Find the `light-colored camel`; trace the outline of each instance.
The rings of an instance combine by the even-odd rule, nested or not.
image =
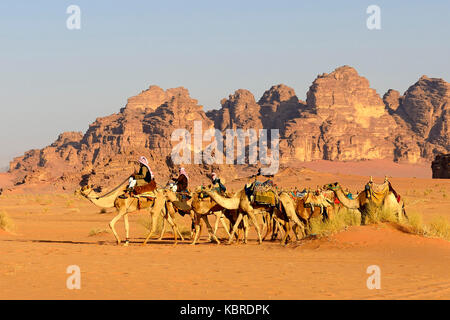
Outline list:
[[[243,217],[244,214],[248,215],[256,229],[258,237],[258,241],[261,245],[262,239],[260,229],[255,214],[265,211],[269,212],[271,217],[275,217],[276,221],[279,223],[284,220],[283,225],[290,229],[290,221],[293,221],[297,224],[302,225],[292,209],[286,210],[288,205],[285,201],[285,197],[279,198],[281,205],[280,209],[262,204],[255,203],[251,203],[244,189],[242,189],[230,197],[224,197],[217,193],[209,190],[205,191],[214,201],[224,208],[230,210],[239,210],[239,214],[228,241],[229,245],[233,240],[234,235],[237,231],[238,226]],[[282,239],[282,243],[286,243],[288,232],[287,232],[285,237]]]
[[[111,208],[115,207],[118,213],[111,221],[109,225],[116,239],[118,245],[120,245],[121,241],[115,229],[115,223],[123,217],[126,235],[125,246],[129,245],[129,227],[128,214],[143,209],[149,210],[152,215],[152,229],[144,244],[148,241],[149,237],[153,234],[156,229],[159,214],[162,214],[164,217],[172,227],[174,232],[174,240],[177,244],[177,233],[183,241],[183,238],[171,216],[166,212],[165,203],[165,198],[161,191],[156,191],[156,198],[140,198],[130,197],[123,199],[118,196],[124,193],[128,185],[128,181],[124,181],[124,182],[111,191],[103,195],[96,193],[91,186],[85,186],[80,189],[79,193],[95,205],[101,208]]]
[[[371,205],[379,207],[384,210],[392,212],[395,214],[400,223],[404,218],[407,218],[404,204],[403,200],[398,201],[394,192],[392,188],[389,183],[389,191],[384,194],[381,198],[374,200],[373,197],[367,197],[366,191],[360,192],[355,199],[349,199],[343,191],[341,186],[337,183],[326,185],[325,188],[333,191],[338,199],[346,208],[351,209],[357,209],[361,214],[361,224],[365,224],[366,217],[368,212],[368,207]],[[385,179],[385,183],[388,183],[387,179]]]

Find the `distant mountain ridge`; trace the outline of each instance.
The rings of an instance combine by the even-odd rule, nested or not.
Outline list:
[[[145,154],[161,182],[176,171],[169,154],[176,143],[169,140],[173,130],[183,128],[193,132],[193,121],[201,121],[203,130],[214,127],[224,132],[228,129],[280,129],[280,161],[285,167],[293,162],[319,160],[348,161],[371,159],[383,159],[413,163],[430,162],[436,154],[450,152],[450,84],[442,79],[422,77],[402,95],[397,91],[390,89],[382,98],[371,88],[367,79],[359,75],[353,67],[342,66],[329,73],[320,74],[309,88],[306,101],[299,100],[293,89],[282,84],[270,87],[257,102],[251,91],[241,89],[222,100],[220,109],[205,112],[195,99],[191,98],[187,89],[181,87],[165,90],[155,85],[128,100],[127,105],[118,112],[109,116],[96,119],[85,132],[66,132],[61,134],[56,141],[47,147],[28,151],[10,163],[9,171],[15,175],[17,183],[48,182],[57,185],[73,184],[77,182],[102,184],[119,181],[133,170],[133,161]],[[225,172],[231,177],[234,173],[234,167],[230,165],[185,165],[193,177],[215,170]]]

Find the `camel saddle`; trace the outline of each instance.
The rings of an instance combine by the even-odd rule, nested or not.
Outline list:
[[[183,191],[185,192],[177,192],[177,197],[178,201],[174,201],[173,204],[178,210],[185,213],[185,212],[189,212],[191,209],[191,208],[187,203],[187,199],[188,201],[191,197],[188,191]]]
[[[191,209],[191,208],[187,203],[187,201],[183,200],[185,201],[174,201],[173,204],[178,210],[185,213],[185,212],[189,212]]]
[[[273,180],[268,180],[263,183],[254,182],[249,186],[245,186],[245,192],[251,203],[256,203],[262,205],[276,206],[278,201],[277,200],[277,192],[273,188]]]
[[[332,202],[332,201],[328,199],[321,193],[312,192],[308,192],[303,199],[304,199],[304,207],[306,208],[321,207],[327,207],[331,206]]]
[[[376,184],[372,182],[367,183],[365,187],[366,196],[372,200],[377,206],[381,206],[385,198],[388,194],[390,190],[390,185],[389,181],[386,181],[382,184]]]
[[[151,192],[155,192],[153,191],[157,188],[155,180],[153,180],[149,183],[141,186],[138,186],[134,187],[133,194],[134,195],[138,195]]]

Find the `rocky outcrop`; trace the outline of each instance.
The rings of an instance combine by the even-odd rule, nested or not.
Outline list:
[[[222,131],[229,129],[235,129],[240,128],[246,130],[251,128],[254,129],[259,129],[263,128],[261,110],[261,106],[257,104],[253,95],[249,90],[239,89],[227,99],[222,99],[221,104],[221,109],[212,113],[208,113],[208,116],[214,121],[215,127]]]
[[[406,91],[396,112],[400,117],[409,124],[412,130],[420,139],[424,149],[423,155],[428,158],[437,153],[450,151],[450,83],[445,82],[443,79],[429,78],[423,75],[419,80]]]
[[[450,179],[450,154],[441,154],[436,156],[432,163],[432,175],[433,179]]]
[[[189,93],[185,88],[168,89],[162,93],[160,88],[153,86],[146,91],[133,98],[133,103],[128,102],[127,106],[118,113],[113,115],[96,119],[89,127],[85,134],[77,133],[64,133],[51,145],[41,150],[33,150],[26,152],[24,156],[14,159],[10,165],[10,171],[16,174],[18,184],[37,182],[49,182],[65,184],[72,184],[80,182],[101,185],[111,185],[120,181],[131,174],[136,168],[136,161],[140,155],[146,156],[155,172],[158,181],[165,181],[175,174],[176,169],[171,162],[171,150],[178,141],[171,141],[171,133],[176,129],[186,129],[192,133],[194,121],[201,121],[203,131],[213,126],[213,122],[208,118],[197,100],[190,98]],[[193,177],[200,176],[213,169],[220,172],[220,166],[197,166],[186,164]],[[146,103],[138,105],[137,101]],[[161,104],[154,108],[157,103]]]
[[[398,129],[395,120],[387,111],[384,103],[374,89],[370,88],[368,80],[358,75],[355,69],[348,66],[343,66],[328,74],[319,75],[313,83],[307,94],[307,105],[300,118],[288,122],[285,136],[287,140],[286,145],[290,146],[289,155],[286,159],[306,161],[323,159],[344,161],[349,160],[374,159],[405,160],[416,163],[420,158],[420,151],[415,142],[408,140],[408,149],[404,151],[407,134]]]
[[[400,104],[401,99],[400,94],[397,90],[390,89],[384,94],[383,99],[383,101],[386,107],[391,114],[395,112],[398,108]]]
[[[364,77],[360,76],[353,67],[343,66],[328,74],[321,74],[314,81],[309,89],[306,102],[299,100],[294,89],[282,84],[270,87],[257,102],[251,91],[241,89],[221,101],[221,109],[205,112],[197,100],[190,97],[188,90],[183,87],[165,90],[154,86],[129,99],[125,107],[118,112],[109,116],[96,119],[85,133],[71,132],[61,134],[54,143],[40,150],[31,150],[11,162],[9,171],[15,174],[17,183],[48,182],[55,184],[93,183],[97,185],[111,185],[125,178],[134,170],[136,158],[144,154],[149,160],[159,182],[165,183],[178,167],[172,162],[171,153],[178,141],[171,139],[175,129],[185,129],[193,135],[195,122],[201,125],[202,133],[209,128],[217,128],[224,136],[227,129],[280,129],[280,161],[288,166],[291,162],[318,160],[323,159],[337,161],[372,159],[384,159],[414,163],[424,161],[431,161],[435,154],[450,151],[449,115],[450,111],[449,94],[449,84],[443,80],[422,77],[401,96],[398,91],[390,90],[381,98]],[[205,175],[212,170],[220,171],[229,178],[235,175],[234,166],[185,164],[193,181],[204,182]],[[201,142],[198,153],[191,140],[191,160],[211,142]]]

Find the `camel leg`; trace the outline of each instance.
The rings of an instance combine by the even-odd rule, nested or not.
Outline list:
[[[247,244],[248,240],[248,233],[249,229],[248,222],[248,217],[246,216],[245,215],[243,220],[244,230],[244,244]]]
[[[228,237],[230,234],[228,229],[229,229],[225,221],[225,218],[223,213],[221,213],[220,220],[222,225],[225,230],[225,231],[227,234]],[[216,229],[214,234],[216,234],[216,230],[217,231]]]
[[[209,233],[212,237],[214,241],[218,244],[220,244],[220,242],[217,238],[207,218],[207,215],[203,215],[202,218],[204,220],[207,227]]]
[[[271,241],[273,241],[277,239],[278,237],[278,233],[281,232],[279,226],[279,225],[274,217],[272,217],[271,220],[272,227],[273,233],[272,231]]]
[[[195,232],[195,214],[193,210],[192,211],[191,209],[189,214],[191,219],[191,226],[190,235],[190,239],[193,239]]]
[[[111,229],[115,238],[116,238],[117,244],[120,245],[121,241],[114,227],[117,221],[127,212],[125,208],[124,209],[120,209],[118,214],[110,221],[109,226]]]
[[[234,225],[231,233],[229,237],[228,244],[231,244],[233,242],[233,238],[236,232],[240,222],[242,220],[243,216],[243,215],[240,211],[239,214]]]
[[[289,237],[290,229],[291,231],[291,226],[289,221],[288,220],[285,224],[285,234],[283,239],[282,242],[283,245],[287,245],[287,241]]]
[[[265,240],[269,233],[269,229],[270,229],[267,217],[264,213],[262,216],[263,224],[263,231],[265,228],[264,237],[263,235],[263,240]]]
[[[160,213],[154,213],[153,211],[152,216],[152,224],[151,229],[149,233],[144,241],[142,245],[146,245],[151,236],[156,232],[156,230],[158,223],[158,219],[161,213],[162,217],[163,216],[167,213],[165,213],[165,209],[163,208]],[[164,219],[163,221],[163,226],[164,224]]]
[[[281,242],[282,240],[283,242],[283,238],[285,237],[285,231],[283,227],[278,218],[275,218],[274,221],[276,223],[276,227],[277,229],[280,233]],[[274,240],[276,240],[275,238]]]
[[[214,213],[214,214],[216,217],[214,228],[214,234],[217,234],[217,230],[218,230],[219,223],[221,219],[222,214],[220,213]],[[209,234],[209,241],[211,241],[211,237]]]
[[[196,214],[194,218],[195,230],[193,236],[193,243],[192,241],[191,245],[195,245],[197,241],[201,231],[200,224],[200,218]]]
[[[124,224],[125,228],[126,238],[124,245],[124,246],[128,246],[129,244],[129,223],[128,214],[125,214],[124,217]]]
[[[177,235],[180,233],[177,226],[173,220],[170,214],[168,214],[166,218],[168,223],[169,223],[173,230],[174,240],[174,244],[177,244],[178,242]]]
[[[175,217],[173,216],[172,218],[173,222],[176,227],[176,233],[177,231],[179,238],[180,236],[181,241],[184,241],[185,240],[183,236],[175,223]]]
[[[165,225],[165,221],[166,220],[162,219],[162,225],[160,237],[159,236],[158,241],[161,241],[165,233],[166,223]]]
[[[301,228],[297,225],[299,224],[294,224],[292,228],[293,231],[295,235],[296,239],[296,241],[299,241],[300,239],[298,233],[298,229]]]
[[[251,219],[251,220],[255,227],[258,235],[258,241],[260,245],[262,243],[262,239],[260,230],[259,226],[257,222],[257,220],[253,211],[254,210],[252,210],[248,212],[248,214]]]

